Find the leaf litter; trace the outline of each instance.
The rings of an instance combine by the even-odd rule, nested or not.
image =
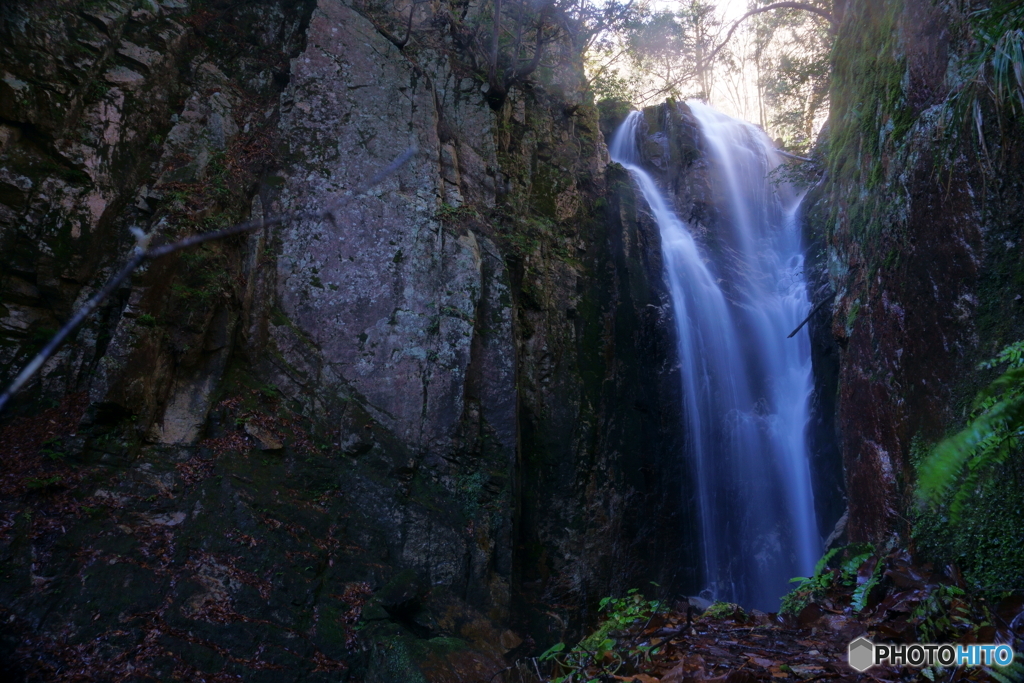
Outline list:
[[[953,565],[939,572],[930,564],[916,564],[907,550],[900,549],[883,556],[873,555],[862,562],[853,585],[835,580],[829,589],[814,594],[798,614],[766,613],[718,603],[712,611],[696,616],[686,602],[614,634],[617,646],[581,670],[571,671],[557,665],[545,681],[621,681],[635,683],[750,683],[754,681],[852,681],[888,683],[923,680],[951,683],[962,681],[997,681],[1001,683],[1024,679],[1024,667],[1017,663],[1006,669],[982,667],[921,668],[885,665],[874,666],[861,674],[847,664],[848,643],[862,636],[876,643],[1005,643],[1018,652],[1024,650],[1024,595],[988,599],[971,593]],[[864,591],[872,576],[881,576]],[[638,651],[647,653],[642,657],[629,655]]]

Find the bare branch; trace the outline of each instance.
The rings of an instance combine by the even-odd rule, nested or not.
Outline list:
[[[781,149],[776,148],[774,151],[779,154],[783,156],[797,161],[810,163],[814,163],[813,159],[796,155]]]
[[[609,59],[598,69],[592,75],[587,82],[590,87],[591,85],[610,68],[617,63],[618,58],[622,56],[626,52],[628,48],[623,47],[619,52]]]
[[[598,21],[597,25],[590,30],[589,35],[583,47],[583,51],[586,52],[600,33],[624,18],[632,8],[634,0],[629,0],[616,15],[610,18]]]
[[[208,242],[259,229],[283,224],[298,220],[329,220],[335,224],[338,212],[355,198],[382,182],[409,161],[419,150],[413,145],[399,156],[390,164],[349,195],[331,202],[323,210],[291,212],[268,218],[244,222],[219,231],[209,232],[191,236],[170,244],[152,248],[148,247],[151,236],[145,235],[140,229],[132,228],[138,241],[128,262],[92,297],[75,314],[17,376],[0,397],[0,414],[10,400],[42,367],[76,328],[137,268],[144,262]]]
[[[736,30],[743,21],[752,16],[777,9],[795,9],[813,13],[827,20],[830,25],[830,32],[834,34],[838,25],[831,13],[807,3],[799,2],[784,1],[775,3],[749,11],[738,19],[734,23],[727,33],[724,39],[710,54],[703,62],[706,64],[711,62],[728,42]]]
[[[832,300],[826,297],[814,307],[806,317],[786,338],[792,338],[806,325],[815,314],[827,304],[831,302]]]
[[[509,85],[519,82],[531,74],[536,70],[540,63],[543,52],[543,15],[537,29],[536,42],[532,59],[523,69],[519,69],[515,64],[509,70],[507,81]]]

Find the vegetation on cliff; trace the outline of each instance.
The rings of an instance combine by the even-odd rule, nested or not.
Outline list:
[[[971,589],[998,595],[1022,589],[1020,528],[1024,520],[1019,481],[1022,458],[1012,414],[1017,381],[1013,345],[994,362],[977,364],[1020,337],[1023,327],[1013,302],[1018,289],[1020,222],[1007,213],[1016,211],[1021,176],[1019,136],[1024,91],[1019,46],[1022,13],[1016,3],[931,4],[906,0],[847,4],[833,55],[832,115],[821,145],[826,174],[811,216],[826,249],[820,262],[838,291],[832,331],[842,350],[840,425],[847,466],[853,540],[881,542],[895,534],[936,564],[957,563]],[[1012,367],[972,404],[973,395],[992,380],[992,368],[1008,361]]]

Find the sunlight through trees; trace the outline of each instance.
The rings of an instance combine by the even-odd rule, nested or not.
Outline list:
[[[684,0],[676,3],[645,3],[633,6],[616,28],[596,33],[586,57],[588,74],[596,97],[626,100],[639,107],[667,99],[697,98],[757,124],[792,150],[806,152],[827,116],[829,60],[834,27],[830,1],[788,2],[751,1],[743,8],[736,3]]]

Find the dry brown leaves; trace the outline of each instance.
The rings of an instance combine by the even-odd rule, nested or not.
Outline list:
[[[183,483],[187,486],[192,486],[211,477],[215,466],[214,461],[197,456],[193,456],[188,461],[176,464],[175,467]]]
[[[355,627],[361,616],[362,610],[372,593],[370,586],[365,582],[354,582],[347,585],[344,592],[339,596],[331,596],[338,598],[349,607],[342,617],[343,627],[346,638],[346,645],[349,650],[356,649],[359,645],[359,640]]]
[[[53,488],[67,488],[78,482],[74,470],[59,460],[43,454],[44,445],[54,440],[75,435],[87,405],[87,395],[83,392],[64,396],[60,405],[30,417],[17,417],[0,429],[0,457],[4,464],[3,471],[0,475],[0,495],[7,499],[33,491],[40,491]]]
[[[210,450],[218,457],[230,452],[244,453],[249,451],[253,445],[251,439],[245,434],[239,431],[231,431],[219,437],[206,439],[200,442],[199,445]]]
[[[273,415],[258,410],[245,408],[245,399],[241,396],[236,396],[220,402],[217,407],[223,408],[237,428],[218,437],[202,440],[199,445],[209,449],[217,456],[230,452],[245,453],[252,449],[256,444],[254,439],[245,433],[243,425],[250,424],[300,453],[308,455],[321,455],[322,453],[296,417],[290,417],[288,412],[280,409],[277,399],[267,397],[257,389],[250,392],[255,400],[263,404],[263,408],[272,411]]]
[[[877,681],[881,683],[921,680],[921,669],[878,665],[860,674],[846,664],[848,643],[863,635],[875,642],[911,642],[1012,643],[1019,650],[1024,639],[1024,596],[1014,596],[991,606],[968,595],[955,568],[941,573],[929,565],[916,565],[904,549],[873,560],[866,577],[874,568],[873,562],[884,562],[883,578],[862,611],[856,613],[851,605],[854,586],[834,589],[794,617],[737,610],[729,616],[714,618],[703,616],[688,622],[685,612],[670,612],[628,632],[618,641],[658,649],[647,661],[626,660],[611,679],[641,683],[747,683],[772,680],[809,681]],[[946,683],[993,680],[982,667],[963,667],[943,673]],[[935,618],[925,609],[940,596],[945,596]],[[935,624],[942,624],[943,631],[937,633]],[[587,672],[598,675],[597,666]]]

